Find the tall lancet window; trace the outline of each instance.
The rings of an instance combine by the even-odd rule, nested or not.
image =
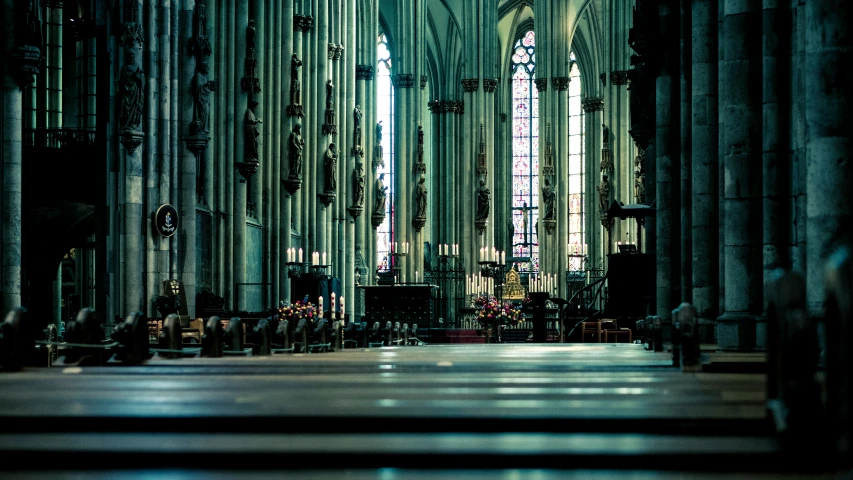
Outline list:
[[[525,259],[530,261],[518,261],[517,266],[519,271],[536,272],[539,268],[539,251],[536,225],[538,221],[538,191],[539,177],[538,150],[539,134],[538,111],[538,94],[534,84],[535,74],[535,39],[533,31],[529,31],[515,42],[512,58],[512,153],[513,157],[512,204],[513,240],[512,251],[513,257]]]
[[[584,200],[585,191],[584,186],[585,165],[584,160],[584,133],[583,111],[581,101],[582,88],[580,74],[573,51],[571,57],[571,78],[569,86],[569,227],[569,237],[568,242],[570,252],[582,252],[583,246],[586,241],[584,237],[584,221],[585,217]],[[585,268],[580,257],[570,257],[569,271],[579,271]]]
[[[394,238],[393,225],[393,200],[394,196],[393,183],[394,170],[393,165],[393,90],[391,80],[391,56],[387,36],[383,33],[378,36],[376,80],[377,114],[378,121],[382,128],[382,136],[380,144],[383,152],[382,160],[377,171],[377,176],[384,174],[383,182],[387,189],[387,195],[384,220],[377,229],[377,262],[378,268],[384,270],[391,267],[390,258],[390,245]]]

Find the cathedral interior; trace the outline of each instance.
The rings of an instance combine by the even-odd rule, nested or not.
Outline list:
[[[853,27],[853,2],[834,0],[4,0],[0,14],[3,64],[0,226],[0,471],[3,478],[156,478],[849,479],[853,477],[853,128]]]

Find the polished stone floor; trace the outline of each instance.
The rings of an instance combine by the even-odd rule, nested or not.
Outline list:
[[[650,352],[631,344],[500,345],[435,345],[243,358],[156,360],[142,366],[41,368],[0,375],[0,471],[26,468],[28,478],[47,468],[53,478],[70,478],[87,471],[87,478],[191,478],[202,469],[213,478],[266,478],[274,469],[278,478],[825,478],[827,467],[782,453],[765,412],[765,375],[754,373],[683,373],[672,367],[670,354]],[[51,458],[50,464],[30,464],[24,458]],[[459,476],[445,470],[466,468]],[[117,468],[115,477],[100,468]]]

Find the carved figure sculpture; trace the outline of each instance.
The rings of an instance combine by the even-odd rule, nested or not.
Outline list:
[[[353,206],[362,206],[364,201],[365,177],[363,161],[359,160],[356,163],[356,167],[353,171]]]
[[[603,175],[600,185],[597,187],[599,204],[600,213],[603,215],[607,210],[609,206],[609,197],[610,187],[608,177],[607,175]]]
[[[198,67],[192,81],[191,92],[194,98],[193,107],[193,124],[195,129],[195,133],[209,132],[209,119],[210,97],[211,93],[216,88],[214,82],[208,81],[207,76],[209,69],[209,63],[203,62]]]
[[[635,183],[634,187],[635,197],[635,201],[638,203],[645,203],[644,173],[639,170],[635,172]]]
[[[324,156],[325,180],[326,193],[332,193],[336,192],[337,182],[336,176],[337,166],[337,155],[335,143],[330,143]]]
[[[327,93],[326,110],[330,110],[334,109],[333,90],[334,86],[331,80],[326,81],[326,95]]]
[[[301,135],[301,124],[296,123],[294,126],[291,134],[289,138],[290,177],[296,179],[301,178],[302,163],[302,152],[304,148],[304,142]]]
[[[422,154],[424,151],[424,134],[422,126],[419,125],[417,134],[418,136],[417,151]]]
[[[476,221],[483,221],[488,220],[490,208],[490,191],[486,185],[484,179],[480,179],[477,199],[477,210]]]
[[[374,207],[374,215],[384,215],[385,213],[387,194],[387,188],[384,184],[384,173],[381,173],[374,183],[374,192],[375,196]]]
[[[602,124],[602,130],[603,148],[609,148],[609,140],[610,136],[609,129],[605,124]]]
[[[298,57],[296,53],[293,52],[291,62],[291,87],[290,91],[291,95],[291,105],[297,105],[301,104],[301,83],[300,83],[298,70],[302,65],[302,61]]]
[[[245,145],[246,153],[245,162],[259,162],[259,143],[261,119],[256,117],[253,110],[259,103],[255,100],[251,100],[245,115]]]
[[[246,44],[248,49],[254,50],[256,46],[256,34],[255,21],[252,19],[248,21]]]
[[[120,79],[120,87],[123,95],[122,100],[119,119],[120,129],[124,130],[139,131],[141,127],[144,93],[144,74],[141,68],[136,64],[136,53],[133,47],[127,48],[127,62],[122,72]]]
[[[544,185],[542,191],[542,197],[545,208],[544,210],[545,214],[542,220],[556,220],[555,214],[556,194],[550,183],[550,180],[546,177],[544,181]]]
[[[425,186],[425,178],[421,175],[416,191],[416,218],[426,218],[427,198],[427,190]]]
[[[37,47],[43,51],[44,49],[42,34],[42,8],[40,0],[29,0],[28,3],[26,18],[26,44],[32,46]]]
[[[381,143],[382,139],[382,129],[383,131],[382,121],[380,120],[376,125],[375,129],[375,133],[376,139],[375,141],[378,146]]]
[[[353,115],[354,119],[354,144],[356,147],[361,146],[362,142],[362,138],[361,119],[363,115],[359,105],[356,105],[354,111]]]

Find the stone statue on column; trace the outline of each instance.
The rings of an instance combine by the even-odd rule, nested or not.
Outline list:
[[[326,99],[325,122],[322,127],[323,134],[328,135],[334,135],[337,133],[336,126],[336,122],[334,96],[333,97],[334,86],[331,80],[327,80],[326,85]]]
[[[606,174],[602,175],[602,179],[600,184],[597,188],[598,194],[598,198],[600,213],[604,218],[609,207],[610,183]]]
[[[26,35],[24,38],[27,45],[39,48],[43,53],[44,47],[42,33],[43,20],[42,17],[42,6],[40,0],[30,0],[27,2],[26,25]]]
[[[253,110],[259,103],[255,100],[251,100],[248,108],[245,114],[244,128],[245,138],[245,163],[259,163],[260,124],[263,123],[261,119],[256,117]]]
[[[290,135],[288,144],[289,146],[289,165],[290,169],[289,178],[296,180],[301,179],[302,163],[302,153],[304,146],[304,141],[301,135],[301,124],[296,123],[293,127],[292,133]]]
[[[490,211],[490,191],[487,186],[484,179],[480,179],[477,200],[477,210],[476,221],[484,221],[488,219]]]
[[[374,215],[380,212],[384,218],[386,206],[387,192],[388,187],[384,185],[384,173],[381,173],[375,181],[374,186],[375,199],[374,204]]]
[[[202,62],[198,67],[193,77],[191,91],[194,100],[193,105],[193,120],[190,126],[191,134],[209,133],[210,93],[215,90],[215,83],[207,79],[209,68],[208,62]]]
[[[382,122],[380,119],[377,123],[375,127],[375,135],[374,158],[373,162],[374,170],[376,170],[381,167],[385,168],[384,167],[384,155],[383,148],[381,143],[382,139],[382,131],[383,129]]]
[[[356,161],[356,167],[353,171],[352,177],[353,185],[353,206],[358,207],[362,207],[364,200],[365,178],[365,174],[363,162],[360,159]]]
[[[126,64],[122,71],[120,78],[120,86],[122,99],[119,117],[119,129],[125,131],[140,131],[141,127],[143,110],[144,90],[144,74],[136,59],[136,51],[133,45],[126,47]]]
[[[291,75],[290,98],[290,105],[287,106],[287,114],[291,117],[297,117],[302,118],[303,116],[301,101],[301,83],[299,77],[299,68],[304,64],[299,59],[296,53],[293,53],[291,60]]]
[[[426,220],[427,200],[427,190],[425,186],[425,177],[422,175],[419,180],[415,193],[415,208],[416,206],[415,216],[412,222],[413,226],[417,232],[420,232],[424,225]]]
[[[544,207],[544,215],[542,219],[545,221],[555,221],[556,219],[555,211],[556,199],[556,194],[550,183],[550,180],[546,177],[544,180],[544,185],[542,189],[542,196]]]
[[[424,161],[424,132],[422,127],[419,124],[417,134],[417,150],[416,161],[414,167],[414,172],[415,174],[419,173],[424,174],[426,173],[426,167]]]
[[[384,184],[384,173],[381,173],[374,182],[374,199],[373,212],[371,218],[371,224],[375,229],[384,221],[387,195],[387,188]]]
[[[325,190],[327,195],[336,193],[337,185],[337,180],[336,176],[337,170],[337,155],[335,143],[330,143],[324,156]]]
[[[362,120],[363,114],[359,105],[356,105],[353,112],[353,141],[352,156],[363,156],[362,137],[361,118]]]

